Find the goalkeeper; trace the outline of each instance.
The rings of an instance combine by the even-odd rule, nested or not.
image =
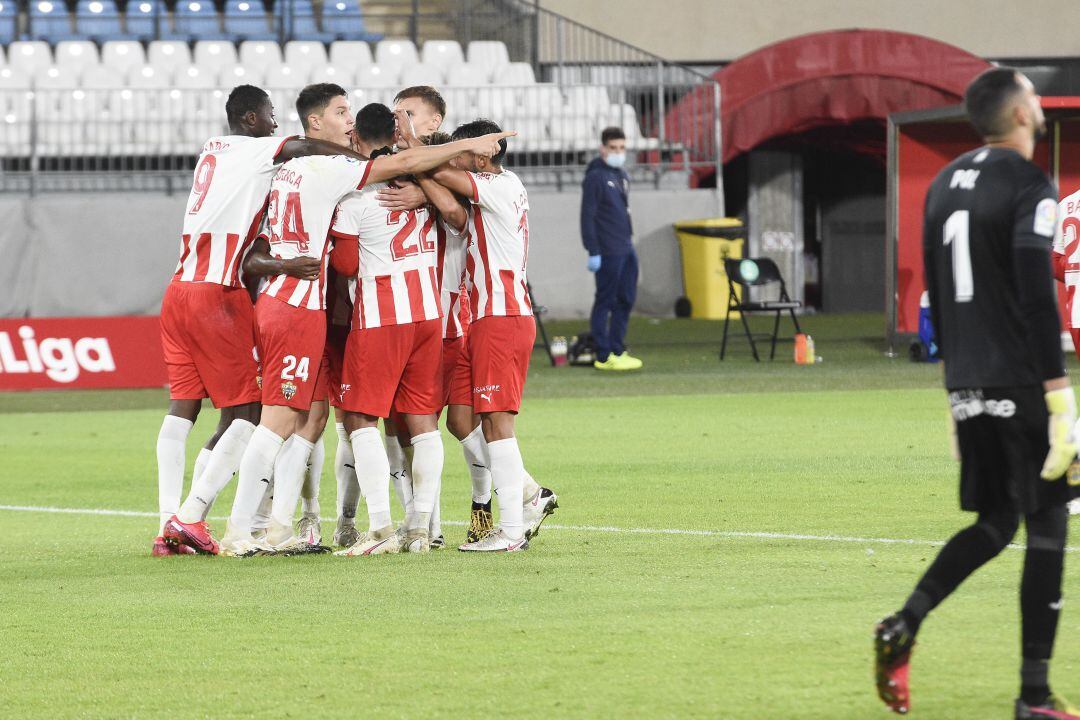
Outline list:
[[[938,331],[960,471],[961,508],[978,513],[976,522],[949,539],[899,612],[881,621],[875,629],[876,680],[879,697],[895,712],[906,713],[909,706],[908,672],[910,656],[921,622],[968,577],[1011,543],[1022,517],[1028,538],[1020,590],[1022,653],[1019,696],[1014,707],[1015,719],[1042,718],[1080,719],[1080,713],[1048,688],[1048,672],[1060,611],[1070,488],[1064,475],[1076,453],[1072,430],[1077,416],[1074,396],[1065,372],[1049,252],[1057,225],[1057,193],[1047,177],[1030,159],[1046,127],[1039,101],[1028,78],[1010,68],[994,68],[977,77],[965,92],[965,108],[973,125],[988,144],[955,159],[934,180],[926,197],[923,256],[934,327]]]

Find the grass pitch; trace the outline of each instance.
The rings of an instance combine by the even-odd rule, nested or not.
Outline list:
[[[587,369],[545,367],[535,354],[518,431],[531,474],[560,493],[560,506],[526,554],[469,557],[456,551],[352,560],[330,557],[153,559],[148,555],[157,520],[149,517],[0,509],[0,717],[482,717],[870,718],[884,715],[871,684],[870,626],[902,601],[943,540],[969,520],[957,507],[956,469],[946,451],[944,398],[937,368],[883,357],[880,316],[806,317],[824,363],[809,368],[790,363],[791,344],[781,345],[775,363],[754,364],[743,341],[724,364],[717,361],[719,323],[634,321],[630,335],[647,371],[613,378]],[[166,398],[162,391],[0,395],[0,506],[156,511],[154,444]],[[1010,550],[975,576],[925,624],[913,664],[914,718],[1008,717],[1018,682],[1018,583],[1022,553]],[[1080,696],[1080,614],[1066,606],[1051,681],[1064,695]],[[442,512],[448,522],[466,520],[469,484],[456,444],[448,436]],[[190,437],[189,466],[217,417],[207,410]],[[1080,585],[1079,554],[1069,554],[1065,596]],[[334,506],[334,480],[328,466],[321,493],[325,516]],[[227,515],[233,494],[230,485],[211,516]],[[465,534],[461,524],[446,526],[451,545]],[[581,326],[570,322],[551,329],[566,334]]]

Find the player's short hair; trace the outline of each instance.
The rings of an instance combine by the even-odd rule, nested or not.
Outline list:
[[[501,128],[494,122],[488,119],[481,118],[459,126],[453,132],[451,137],[453,141],[480,137],[487,134],[502,132]],[[505,139],[499,141],[500,152],[490,159],[497,165],[501,165],[502,160],[505,156],[507,149],[507,144]]]
[[[296,109],[305,132],[308,128],[308,115],[315,112],[320,112],[325,109],[332,99],[339,96],[347,96],[346,90],[337,84],[329,83],[319,83],[306,86],[300,92],[296,101]]]
[[[376,145],[382,143],[386,145],[392,145],[395,131],[395,120],[393,112],[387,106],[380,103],[370,103],[362,108],[356,115],[354,132],[359,139],[365,142]]]
[[[610,126],[603,129],[600,137],[602,146],[613,140],[626,139],[626,135],[620,127]]]
[[[446,117],[446,103],[443,97],[434,87],[424,85],[407,87],[399,92],[394,99],[395,104],[402,100],[412,98],[419,98],[440,115]]]
[[[984,138],[1006,134],[1011,129],[1009,120],[1004,111],[1017,94],[1022,91],[1019,72],[1015,68],[997,67],[984,71],[969,84],[964,94],[964,106],[970,121],[978,133]]]
[[[423,139],[424,143],[429,146],[434,146],[446,144],[452,141],[451,136],[447,133],[439,131],[435,131]]]
[[[243,116],[250,112],[258,112],[263,104],[269,101],[269,95],[262,89],[252,85],[245,84],[235,87],[231,92],[226,102],[225,108],[228,122],[232,124],[238,123]]]

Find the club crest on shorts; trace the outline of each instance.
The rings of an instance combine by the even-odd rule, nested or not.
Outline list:
[[[281,390],[283,397],[287,400],[291,400],[295,396],[297,388],[293,382],[288,380],[283,382],[282,381]]]
[[[262,389],[262,379],[261,375],[257,375],[256,378],[257,385],[260,390]]]

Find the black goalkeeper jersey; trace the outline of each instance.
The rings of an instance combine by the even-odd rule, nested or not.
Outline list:
[[[941,171],[931,185],[926,198],[923,243],[924,268],[933,321],[946,370],[945,384],[948,390],[1033,385],[1065,374],[1050,255],[1057,224],[1057,192],[1042,170],[1013,150],[982,148],[958,157]]]

